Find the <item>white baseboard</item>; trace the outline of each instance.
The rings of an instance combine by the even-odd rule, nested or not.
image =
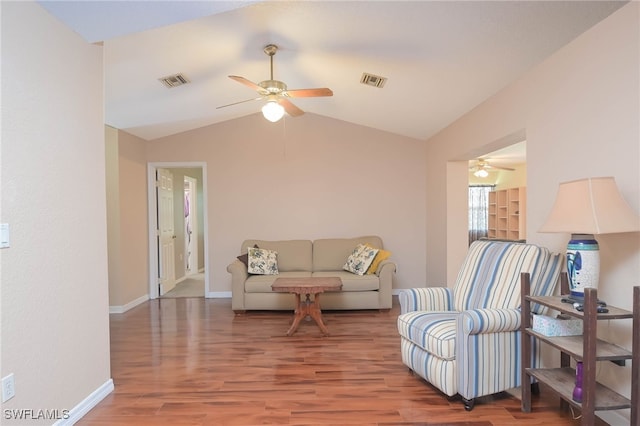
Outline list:
[[[112,379],[110,379],[102,385],[69,411],[69,416],[65,419],[61,419],[55,422],[52,426],[72,426],[77,422],[108,395],[114,390],[114,384]]]
[[[149,296],[150,295],[146,294],[124,305],[120,306],[109,306],[109,314],[120,314],[125,312],[149,300]]]
[[[232,292],[228,291],[226,292],[207,292],[205,297],[208,298],[232,298]]]

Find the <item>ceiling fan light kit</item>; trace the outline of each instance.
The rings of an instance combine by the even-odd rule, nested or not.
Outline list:
[[[257,84],[241,76],[231,75],[228,77],[255,90],[260,94],[259,98],[251,99],[218,107],[218,109],[254,100],[265,100],[267,101],[262,108],[263,116],[268,120],[272,122],[276,122],[282,118],[285,111],[294,118],[305,113],[290,101],[289,98],[304,97],[319,97],[332,96],[333,92],[328,88],[317,88],[288,90],[286,83],[273,79],[273,57],[279,48],[275,44],[270,44],[264,47],[264,53],[270,57],[270,79],[261,82]]]
[[[267,102],[262,108],[262,112],[264,117],[268,120],[272,122],[276,122],[280,120],[283,116],[285,112],[284,107],[276,102],[272,100]]]
[[[481,178],[485,178],[487,177],[489,173],[483,168],[482,168],[480,169],[479,169],[474,172],[474,176]]]

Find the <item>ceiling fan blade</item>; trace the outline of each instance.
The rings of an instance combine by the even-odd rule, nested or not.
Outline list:
[[[515,171],[515,169],[513,168],[504,167],[491,165],[490,164],[486,164],[484,167],[484,168],[491,169],[502,170],[511,171]]]
[[[216,109],[219,109],[235,105],[248,102],[262,99],[262,97],[256,97],[258,98],[253,98],[237,102],[221,106],[216,107]]]
[[[263,90],[259,85],[241,76],[229,75],[229,78],[247,86],[257,91],[259,91]]]
[[[302,110],[286,99],[280,98],[277,102],[284,107],[285,111],[290,115],[294,117],[304,114],[304,111]]]
[[[289,97],[295,98],[302,97],[314,97],[333,96],[332,90],[328,88],[313,88],[311,89],[301,89],[287,90],[285,95]]]

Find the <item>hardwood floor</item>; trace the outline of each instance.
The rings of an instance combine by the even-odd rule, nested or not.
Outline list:
[[[252,312],[236,317],[230,309],[230,299],[179,298],[150,301],[123,314],[111,314],[111,372],[116,389],[76,425],[248,425],[271,424],[316,425],[435,425],[482,426],[531,425],[562,426],[579,424],[569,413],[559,411],[559,401],[543,388],[540,397],[534,397],[533,413],[521,413],[519,400],[507,394],[478,400],[472,412],[466,412],[460,400],[450,400],[417,376],[412,375],[401,362],[396,320],[399,310],[396,303],[390,312],[366,311],[340,312],[322,312],[331,336],[323,338],[314,321],[303,321],[294,336],[285,337],[292,316],[292,312]]]

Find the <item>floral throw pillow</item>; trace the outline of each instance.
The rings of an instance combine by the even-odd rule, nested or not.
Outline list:
[[[359,244],[348,258],[343,268],[343,269],[358,275],[364,275],[376,256],[379,250],[375,248],[369,247],[364,244]]]
[[[248,248],[248,272],[252,274],[270,275],[274,275],[278,274],[277,257],[277,251],[257,248]]]
[[[236,257],[239,260],[248,268],[248,253],[246,253]],[[254,244],[254,248],[259,248],[257,244]]]
[[[391,252],[383,249],[379,249],[379,250],[373,261],[367,271],[366,274],[375,274],[381,262],[389,258],[392,254]],[[367,246],[372,247],[374,246],[372,246],[367,244]]]

